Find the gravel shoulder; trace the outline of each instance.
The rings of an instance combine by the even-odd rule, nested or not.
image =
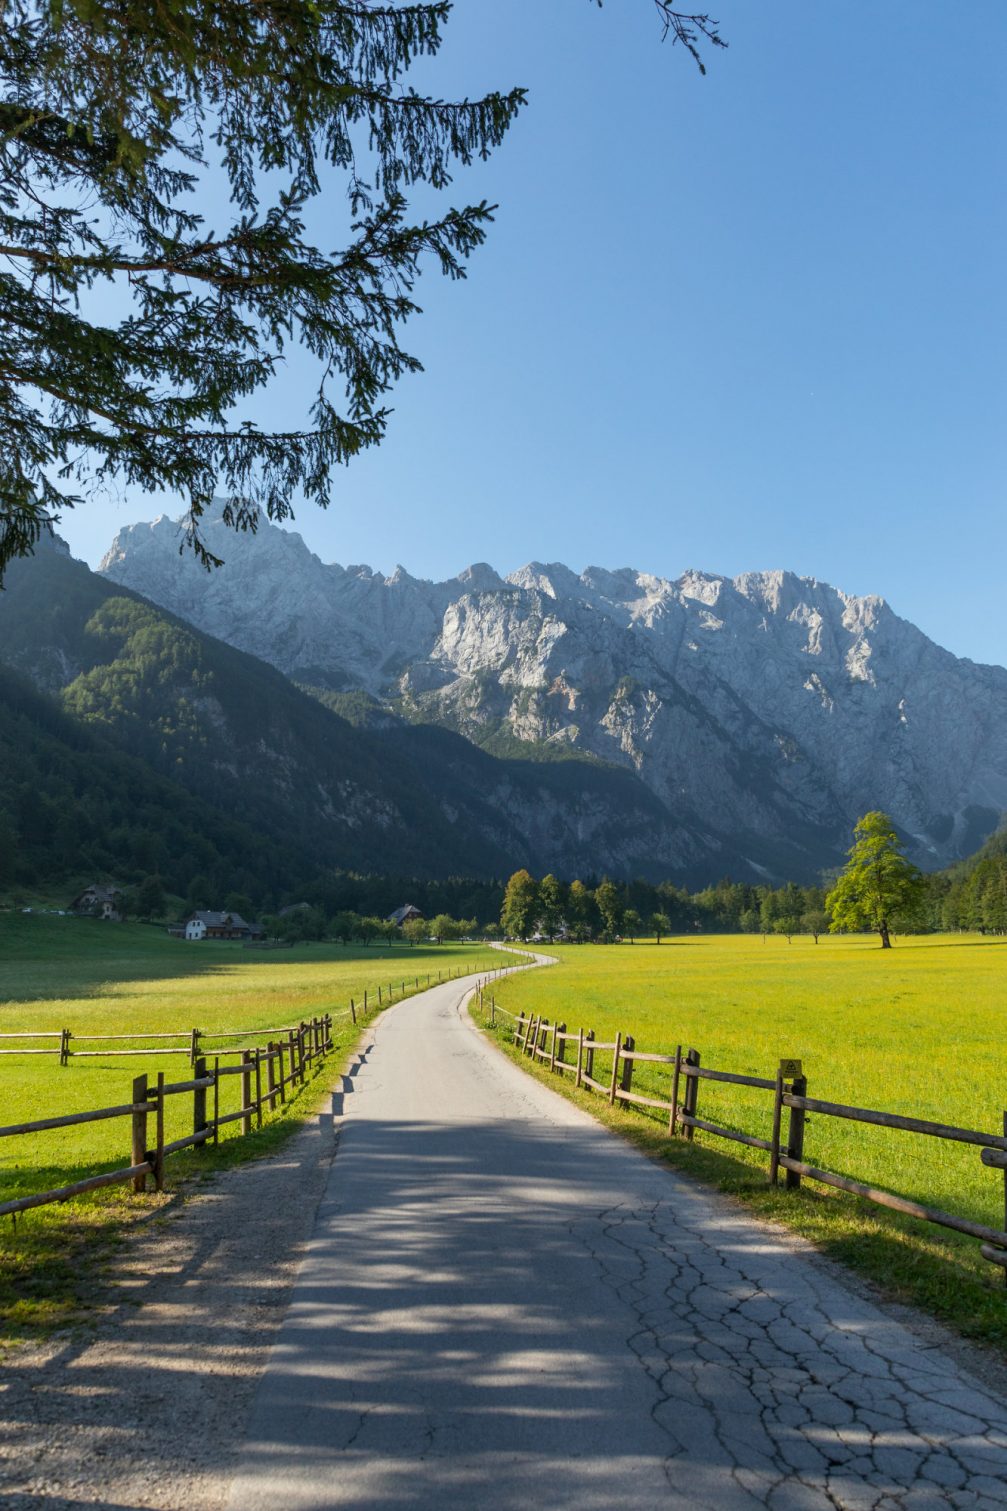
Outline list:
[[[5,1360],[0,1387],[0,1502],[6,1511],[43,1507],[48,1511],[81,1506],[215,1510],[225,1502],[232,1458],[240,1449],[249,1408],[289,1298],[303,1246],[312,1229],[336,1147],[335,1120],[328,1114],[313,1118],[274,1155],[217,1174],[183,1192],[178,1201],[144,1227],[133,1229],[115,1255],[109,1275],[108,1302],[96,1326],[56,1335],[43,1345],[17,1349]]]

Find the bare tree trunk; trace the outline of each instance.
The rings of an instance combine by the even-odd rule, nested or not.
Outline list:
[[[887,949],[891,948],[891,942],[887,922],[882,921],[879,928],[882,944],[882,948]]]

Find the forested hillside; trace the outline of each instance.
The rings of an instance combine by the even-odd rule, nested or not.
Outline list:
[[[62,763],[39,761],[32,778],[35,817],[6,782],[5,821],[20,838],[13,864],[26,884],[38,875],[76,874],[99,862],[91,844],[74,842],[74,814],[89,793],[110,789],[103,775],[114,755],[134,761],[127,812],[143,811],[147,830],[167,829],[194,801],[206,806],[192,832],[208,832],[209,815],[242,829],[230,859],[221,836],[220,868],[244,873],[238,888],[258,898],[275,894],[279,877],[304,883],[334,869],[425,877],[506,875],[519,864],[565,872],[664,875],[672,855],[690,849],[697,870],[721,869],[738,858],[706,852],[632,773],[596,763],[499,760],[447,730],[387,720],[379,728],[358,728],[261,661],[203,634],[127,590],[105,582],[55,544],[11,568],[0,601],[0,658],[59,702],[63,745],[79,741],[74,788],[58,784],[54,774]],[[115,822],[96,819],[106,869],[129,875],[147,869]],[[206,871],[211,859],[192,846],[192,872]],[[46,812],[63,816],[58,843]]]
[[[47,885],[94,874],[127,881],[158,872],[167,888],[184,893],[194,876],[204,875],[213,886],[285,889],[298,881],[297,855],[267,840],[248,825],[228,818],[177,784],[66,714],[52,698],[39,693],[28,681],[0,665],[0,887],[10,890]]]

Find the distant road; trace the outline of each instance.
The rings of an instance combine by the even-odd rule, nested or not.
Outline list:
[[[435,988],[380,1017],[345,1102],[345,1123],[313,1238],[259,1393],[229,1501],[232,1511],[317,1511],[337,1507],[522,1511],[538,1507],[604,1511],[614,1508],[771,1508],[775,1511],[937,1511],[1007,1507],[1007,1404],[963,1372],[940,1348],[857,1294],[799,1243],[655,1165],[509,1062],[472,1027],[463,1008],[464,982]]]

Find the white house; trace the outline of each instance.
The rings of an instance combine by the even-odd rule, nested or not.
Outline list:
[[[256,924],[249,924],[237,913],[203,910],[199,910],[186,919],[185,938],[191,941],[199,941],[207,938],[216,940],[223,939],[256,940],[264,937],[262,929]]]

